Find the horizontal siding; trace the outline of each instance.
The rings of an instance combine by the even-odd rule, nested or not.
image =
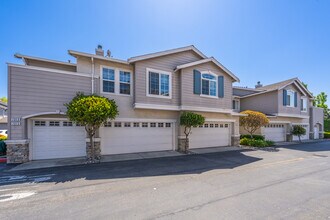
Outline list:
[[[33,66],[45,68],[49,68],[54,69],[68,71],[76,72],[76,66],[70,65],[61,64],[57,63],[53,63],[45,61],[32,60],[28,59],[28,64],[29,66]]]
[[[232,78],[213,63],[210,62],[199,65],[181,70],[181,105],[186,106],[206,107],[211,108],[228,109],[232,109]],[[193,72],[194,68],[200,71],[210,71],[219,76],[224,76],[224,98],[214,98],[202,97],[193,93]]]
[[[241,99],[240,102],[240,109],[241,111],[248,110],[252,110],[262,112],[266,114],[273,114],[278,112],[278,93],[279,92],[275,91],[274,92],[270,92],[245,98]]]
[[[10,112],[11,118],[27,116],[28,115],[44,112],[53,112],[57,110],[66,111],[64,104],[69,102],[75,95],[79,91],[89,94],[91,93],[91,78],[51,72],[37,70],[33,70],[16,67],[11,67],[9,76],[10,78]],[[23,130],[22,126],[11,126],[11,130],[10,133],[11,139],[21,139],[27,137]]]
[[[135,100],[138,103],[156,104],[163,105],[180,105],[180,79],[179,72],[174,73],[174,69],[179,65],[180,65],[196,61],[201,59],[199,55],[191,51],[185,51],[187,52],[182,52],[165,56],[160,57],[146,60],[135,63]],[[146,68],[151,68],[159,70],[167,71],[168,72],[172,72],[172,99],[157,98],[153,97],[148,97],[146,94],[147,85],[146,84]]]

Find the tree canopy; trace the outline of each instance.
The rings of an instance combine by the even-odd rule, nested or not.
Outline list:
[[[1,97],[0,100],[2,102],[7,103],[8,101],[7,97]]]
[[[247,110],[242,112],[240,113],[248,116],[241,116],[240,119],[240,126],[242,126],[244,130],[245,130],[252,136],[257,130],[263,126],[267,125],[269,122],[269,120],[266,115],[260,112],[250,110]]]
[[[291,130],[292,135],[297,136],[298,136],[299,140],[300,142],[301,140],[301,136],[305,135],[306,134],[306,130],[303,126],[299,125],[293,125],[292,128],[292,132]]]

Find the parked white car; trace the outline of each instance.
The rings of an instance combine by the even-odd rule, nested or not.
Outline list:
[[[7,130],[0,130],[0,135],[3,135],[7,137]]]

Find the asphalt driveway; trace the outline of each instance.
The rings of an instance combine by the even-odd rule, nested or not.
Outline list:
[[[15,172],[0,172],[0,202],[1,206],[0,219],[100,219],[325,219],[330,218],[330,142],[323,143],[298,145],[282,148],[277,152],[253,151],[248,150],[227,152],[130,161],[89,165],[84,165]]]

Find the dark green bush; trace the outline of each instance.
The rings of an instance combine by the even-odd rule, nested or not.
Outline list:
[[[257,139],[245,138],[247,137],[240,139],[240,144],[243,145],[247,146],[260,147],[266,147],[273,146],[274,144],[274,142],[269,140],[263,140]]]
[[[6,144],[4,141],[0,141],[0,155],[6,155],[6,149],[7,151]]]
[[[265,140],[265,137],[261,135],[252,135],[253,139],[258,140]],[[242,135],[241,134],[240,139],[246,138],[251,139],[251,136],[249,135]]]
[[[324,132],[324,138],[329,139],[330,137],[330,132]]]
[[[324,131],[327,131],[325,132],[329,131],[330,133],[330,119],[325,119],[324,122]]]

